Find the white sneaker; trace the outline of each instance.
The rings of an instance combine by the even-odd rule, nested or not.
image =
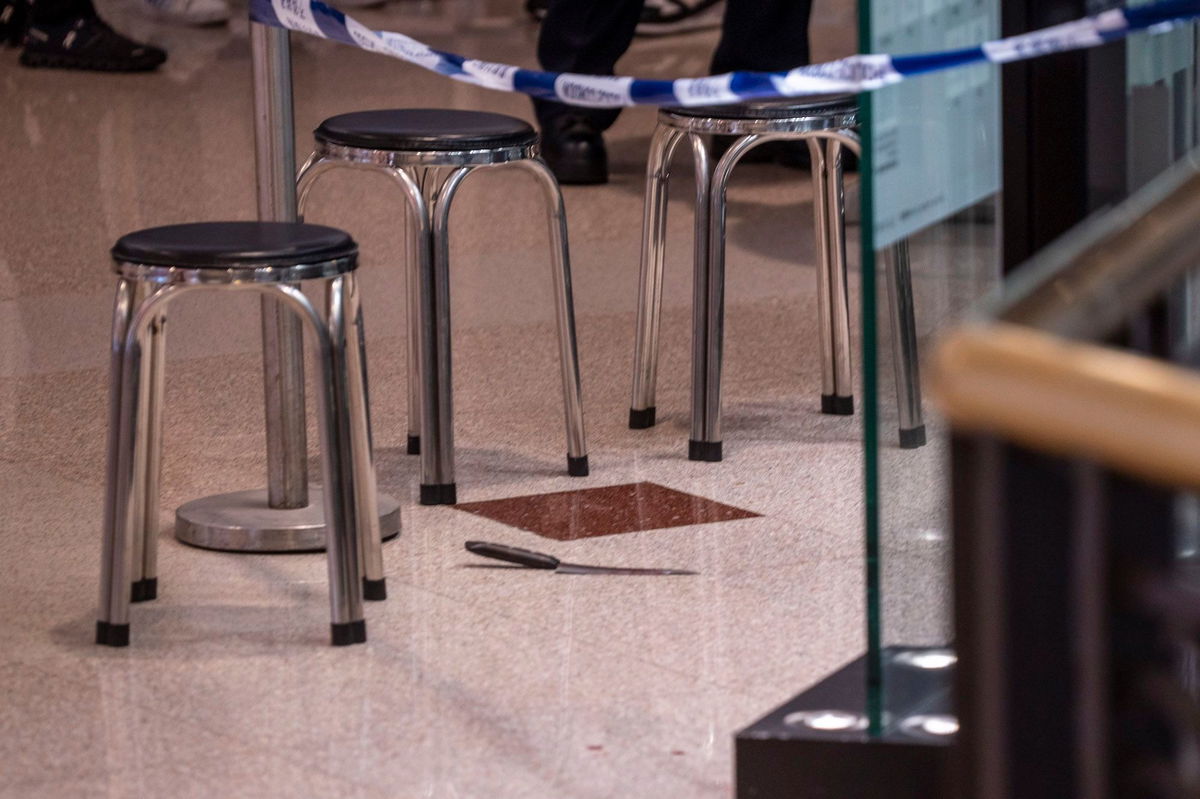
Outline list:
[[[654,36],[675,34],[716,27],[721,24],[724,10],[721,0],[645,0],[642,16],[636,29],[637,35]]]
[[[232,14],[227,0],[144,0],[144,5],[149,16],[177,24],[193,26],[207,26],[221,24],[229,20]]]

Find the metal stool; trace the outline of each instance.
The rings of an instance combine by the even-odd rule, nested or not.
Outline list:
[[[112,249],[118,281],[113,321],[107,479],[97,644],[124,646],[129,642],[129,603],[154,599],[157,594],[156,559],[166,308],[176,297],[199,289],[252,290],[274,297],[307,323],[315,343],[326,523],[333,645],[360,643],[366,639],[362,600],[386,598],[369,426],[359,300],[353,273],[357,265],[357,244],[344,232],[326,227],[290,223],[220,222],[167,226],[135,232],[120,239]],[[326,285],[326,317],[324,321],[298,286],[306,281]]]
[[[407,109],[358,112],[328,118],[314,131],[315,149],[298,176],[298,202],[301,218],[313,184],[326,170],[343,166],[379,170],[395,178],[407,198],[408,367],[408,452],[421,455],[420,504],[455,504],[456,494],[454,466],[448,223],[451,204],[464,179],[477,168],[511,164],[527,169],[540,181],[548,205],[568,449],[568,475],[585,477],[588,472],[565,215],[561,193],[555,177],[538,155],[536,131],[524,121],[504,115],[464,110]]]
[[[854,96],[837,96],[799,104],[757,103],[717,107],[667,108],[660,111],[648,159],[633,387],[629,425],[633,429],[650,428],[656,421],[655,399],[670,163],[677,145],[686,137],[691,147],[696,175],[693,318],[692,415],[689,459],[715,462],[722,460],[721,395],[724,301],[726,186],[733,168],[748,151],[769,140],[807,140],[812,162],[815,222],[819,249],[818,300],[822,361],[822,413],[844,415],[853,413],[853,396],[841,154],[844,147],[860,154],[860,142],[855,132],[857,109]],[[897,382],[901,419],[900,446],[911,449],[924,444],[913,307],[906,246],[900,244],[889,255],[888,285],[895,331]],[[714,164],[708,141],[710,136],[737,137]]]

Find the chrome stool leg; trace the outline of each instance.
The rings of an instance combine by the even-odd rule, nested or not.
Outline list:
[[[421,448],[422,470],[420,501],[423,505],[454,504],[456,500],[454,469],[453,417],[448,219],[452,201],[460,185],[470,171],[471,167],[457,167],[444,180],[433,169],[425,174],[425,240],[421,248],[420,302],[421,348],[420,367],[422,388],[421,403]]]
[[[726,206],[728,181],[733,169],[744,154],[761,142],[761,135],[749,135],[738,138],[722,156],[713,170],[705,144],[699,136],[690,134],[697,175],[693,333],[692,433],[689,442],[689,460],[715,462],[723,460],[721,419],[724,319]]]
[[[352,335],[348,335],[347,356],[349,379],[349,410],[354,461],[357,513],[363,575],[363,595],[366,600],[379,601],[387,599],[386,582],[383,569],[382,538],[379,520],[377,482],[370,411],[369,386],[363,318],[357,281],[352,279],[346,283],[344,289],[348,318],[353,324]],[[330,303],[330,294],[327,288],[326,303]]]
[[[901,449],[916,449],[926,444],[926,432],[923,418],[917,340],[915,325],[915,306],[912,289],[908,242],[902,239],[886,252],[886,279],[892,328],[893,357],[898,407],[900,419],[899,438]]]
[[[180,289],[170,286],[150,292],[134,281],[123,278],[118,281],[113,317],[106,489],[99,613],[95,643],[111,646],[128,646],[130,601],[146,598],[130,576],[142,573],[146,564],[145,541],[147,522],[145,515],[147,503],[157,508],[157,498],[148,496],[147,486],[157,489],[157,478],[149,476],[148,465],[158,460],[149,451],[161,436],[151,433],[151,405],[158,399],[161,384],[156,385],[155,360],[161,370],[160,354],[152,351],[150,327],[160,319],[161,307]]]
[[[145,443],[137,448],[134,481],[135,486],[132,573],[131,602],[149,601],[157,598],[157,555],[159,523],[162,441],[162,408],[164,388],[166,315],[160,312],[148,325],[146,351],[143,358],[139,401],[145,409],[141,417],[142,425],[137,432],[139,440]]]
[[[823,414],[850,415],[854,410],[849,307],[846,260],[844,196],[841,157],[843,146],[839,139],[817,135],[808,138],[812,162],[814,215],[819,253],[818,278],[818,301],[822,363],[822,390],[821,407]]]
[[[419,235],[407,213],[404,226],[405,238],[406,266],[405,271],[408,331],[407,336],[407,454],[420,455],[421,386],[419,360],[420,356],[420,299],[419,286],[420,276]]]
[[[691,431],[689,442],[689,460],[718,462],[722,458],[720,437],[719,418],[711,413],[712,409],[708,402],[713,369],[718,370],[717,378],[719,391],[719,372],[720,342],[710,342],[709,305],[712,299],[711,285],[714,279],[711,273],[709,219],[711,210],[712,168],[709,150],[703,138],[696,134],[687,134],[693,157],[696,186],[695,208],[694,212],[692,374],[691,392],[692,396]],[[719,363],[710,363],[709,358],[714,353]]]
[[[106,467],[106,482],[98,621],[96,629],[96,643],[111,646],[126,646],[129,642],[129,611],[131,595],[129,578],[132,532],[126,522],[128,498],[121,498],[128,480],[122,479],[125,462],[132,460],[134,426],[126,420],[136,413],[136,406],[131,413],[130,404],[137,405],[129,392],[137,393],[137,380],[130,375],[131,370],[140,368],[138,355],[126,353],[128,334],[134,321],[137,308],[138,287],[131,281],[122,278],[118,283],[114,307],[111,342],[109,404]]]
[[[366,628],[363,616],[363,566],[364,546],[360,541],[359,509],[369,504],[364,500],[362,483],[372,483],[360,467],[371,459],[364,450],[362,436],[356,434],[353,410],[363,403],[361,375],[356,364],[359,338],[354,278],[344,273],[326,281],[327,318],[323,321],[299,288],[284,284],[266,288],[266,295],[288,303],[299,324],[307,324],[316,339],[313,356],[321,378],[316,386],[319,403],[318,424],[320,434],[327,559],[331,612],[331,639],[334,646],[366,642]],[[358,419],[360,430],[366,421]]]
[[[533,173],[538,179],[546,199],[553,271],[556,313],[568,453],[568,475],[573,476],[588,476],[589,470],[582,400],[582,393],[572,289],[566,216],[560,187],[549,167],[540,159],[530,159],[514,162]]]
[[[656,423],[656,388],[663,277],[669,192],[670,165],[675,149],[684,134],[678,129],[659,124],[653,133],[647,167],[637,319],[633,383],[629,423],[630,429],[647,429]]]

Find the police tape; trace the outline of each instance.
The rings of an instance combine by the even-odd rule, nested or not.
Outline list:
[[[912,77],[982,63],[1003,63],[1093,47],[1144,31],[1159,33],[1200,17],[1200,0],[1162,0],[1133,8],[1112,10],[1097,15],[968,48],[922,54],[896,56],[865,54],[779,72],[735,72],[706,77],[670,80],[544,72],[459,56],[438,50],[400,33],[372,30],[320,0],[250,0],[250,17],[256,22],[333,40],[399,59],[453,79],[496,90],[514,92],[578,106],[609,108],[637,105],[699,106],[875,90]]]

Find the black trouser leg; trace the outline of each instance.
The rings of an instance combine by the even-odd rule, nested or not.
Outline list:
[[[711,70],[714,75],[737,70],[756,71],[779,71],[810,64],[808,29],[812,0],[728,0],[723,21],[721,38],[712,60]]]
[[[616,62],[630,46],[641,12],[644,0],[551,0],[546,16],[541,25],[538,42],[538,57],[542,68],[549,71],[612,76]],[[565,119],[587,119],[597,130],[605,130],[615,122],[620,109],[594,109],[575,107],[553,102],[534,99],[534,106],[541,128],[546,129]]]

